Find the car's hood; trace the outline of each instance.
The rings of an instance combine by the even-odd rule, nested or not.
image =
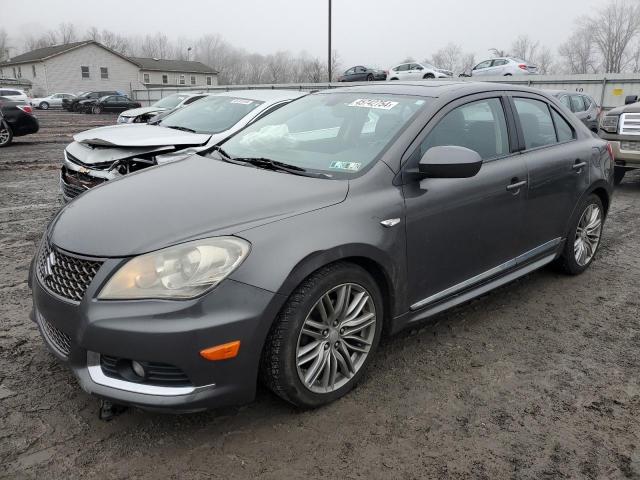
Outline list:
[[[73,138],[77,142],[89,145],[121,147],[149,147],[199,145],[205,144],[212,135],[206,134],[197,134],[159,126],[144,124],[127,124],[102,127],[75,134]]]
[[[143,107],[127,110],[121,113],[120,115],[126,117],[135,117],[146,114],[153,113],[158,113],[166,110],[166,108],[161,108],[149,106],[147,107]]]
[[[342,202],[347,197],[348,181],[311,178],[227,163],[211,158],[194,155],[184,160],[143,170],[105,183],[84,193],[65,207],[51,225],[50,238],[53,244],[68,251],[97,257],[123,257],[148,252],[189,240],[211,236],[236,234],[247,229]],[[282,240],[294,242],[300,239],[290,238]]]
[[[624,113],[640,113],[640,102],[636,103],[618,107],[610,110],[606,112],[606,115],[620,115]]]

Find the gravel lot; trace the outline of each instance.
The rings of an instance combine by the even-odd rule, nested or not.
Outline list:
[[[57,170],[64,146],[75,132],[116,121],[112,115],[91,116],[49,111],[39,113],[41,133],[16,139],[15,145],[0,150],[0,478],[182,478],[349,478],[438,478],[473,479],[640,478],[640,322],[640,175],[629,175],[617,191],[605,229],[602,247],[592,268],[580,277],[566,277],[545,269],[440,316],[434,324],[385,340],[368,374],[357,390],[342,400],[317,411],[300,412],[263,390],[251,405],[185,416],[159,415],[130,409],[109,423],[98,420],[98,402],[81,391],[71,374],[47,351],[29,317],[30,293],[25,280],[34,245],[57,208]]]

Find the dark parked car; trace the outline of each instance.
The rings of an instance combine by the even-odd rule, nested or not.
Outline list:
[[[589,129],[598,134],[599,120],[601,109],[597,104],[594,99],[587,94],[560,90],[561,91],[550,91],[548,92],[560,100],[560,102],[576,115]]]
[[[383,331],[394,333],[553,262],[570,275],[586,270],[596,255],[612,192],[613,160],[606,142],[598,138],[553,98],[535,89],[485,83],[406,83],[398,82],[321,91],[292,102],[253,123],[209,151],[125,177],[90,190],[61,210],[46,230],[31,268],[34,319],[51,350],[70,367],[85,390],[113,402],[160,410],[191,411],[252,400],[258,377],[280,397],[302,407],[317,407],[341,397],[357,384],[374,355]]]
[[[34,115],[32,107],[23,101],[15,101],[6,97],[0,97],[0,148],[9,145],[15,136],[22,136],[35,133],[39,130],[39,125],[38,121]]]
[[[141,104],[124,95],[109,95],[95,99],[86,99],[79,101],[76,110],[81,112],[99,114],[103,112],[123,112],[123,111],[135,108],[140,108]]]
[[[345,71],[343,75],[338,77],[339,82],[373,81],[378,80],[384,81],[387,77],[387,71],[361,66],[355,66]]]
[[[83,92],[78,94],[75,98],[67,99],[62,99],[62,108],[66,110],[71,112],[78,111],[78,106],[79,102],[89,99],[98,99],[105,96],[112,95],[122,95],[122,93],[117,91],[92,91],[90,92]]]

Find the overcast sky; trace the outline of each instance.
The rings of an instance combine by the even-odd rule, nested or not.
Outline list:
[[[487,56],[489,48],[509,48],[513,39],[521,34],[527,34],[556,51],[558,45],[569,36],[575,18],[602,5],[602,0],[386,0],[333,0],[333,46],[338,52],[343,67],[359,64],[388,68],[410,55],[421,61],[451,41],[461,45],[464,51],[474,52],[478,61]],[[266,54],[281,50],[297,53],[304,50],[314,56],[327,57],[327,0],[179,0],[101,0],[0,0],[0,25],[13,37],[53,28],[62,21],[72,21],[81,32],[91,25],[125,34],[151,34],[161,31],[172,37],[196,38],[205,33],[219,33],[229,42],[250,51]]]

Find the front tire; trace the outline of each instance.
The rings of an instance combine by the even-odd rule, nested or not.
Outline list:
[[[583,200],[572,219],[570,229],[561,255],[557,262],[558,267],[565,273],[571,275],[578,275],[585,271],[593,261],[600,243],[602,235],[602,228],[605,218],[605,213],[601,199],[596,194],[592,194]]]
[[[102,110],[101,106],[97,105],[95,106],[93,106],[91,110],[91,113],[95,114],[99,114],[103,111]]]
[[[614,185],[616,186],[620,185],[626,173],[626,169],[618,167],[614,167]]]
[[[39,106],[40,109],[44,110],[48,110],[49,108],[49,104],[46,102],[41,102]]]
[[[435,79],[435,75],[431,73],[428,73],[424,75],[423,79]]]
[[[369,74],[366,79],[368,81],[374,81],[374,76],[371,74]]]
[[[5,120],[0,119],[0,148],[11,144],[13,138],[13,134],[11,128]]]
[[[356,265],[348,263],[337,263],[322,268],[310,276],[294,291],[271,328],[263,352],[261,366],[261,380],[278,396],[302,408],[314,408],[330,403],[345,395],[358,383],[375,353],[381,335],[383,320],[383,305],[380,290],[373,278],[363,269]]]

